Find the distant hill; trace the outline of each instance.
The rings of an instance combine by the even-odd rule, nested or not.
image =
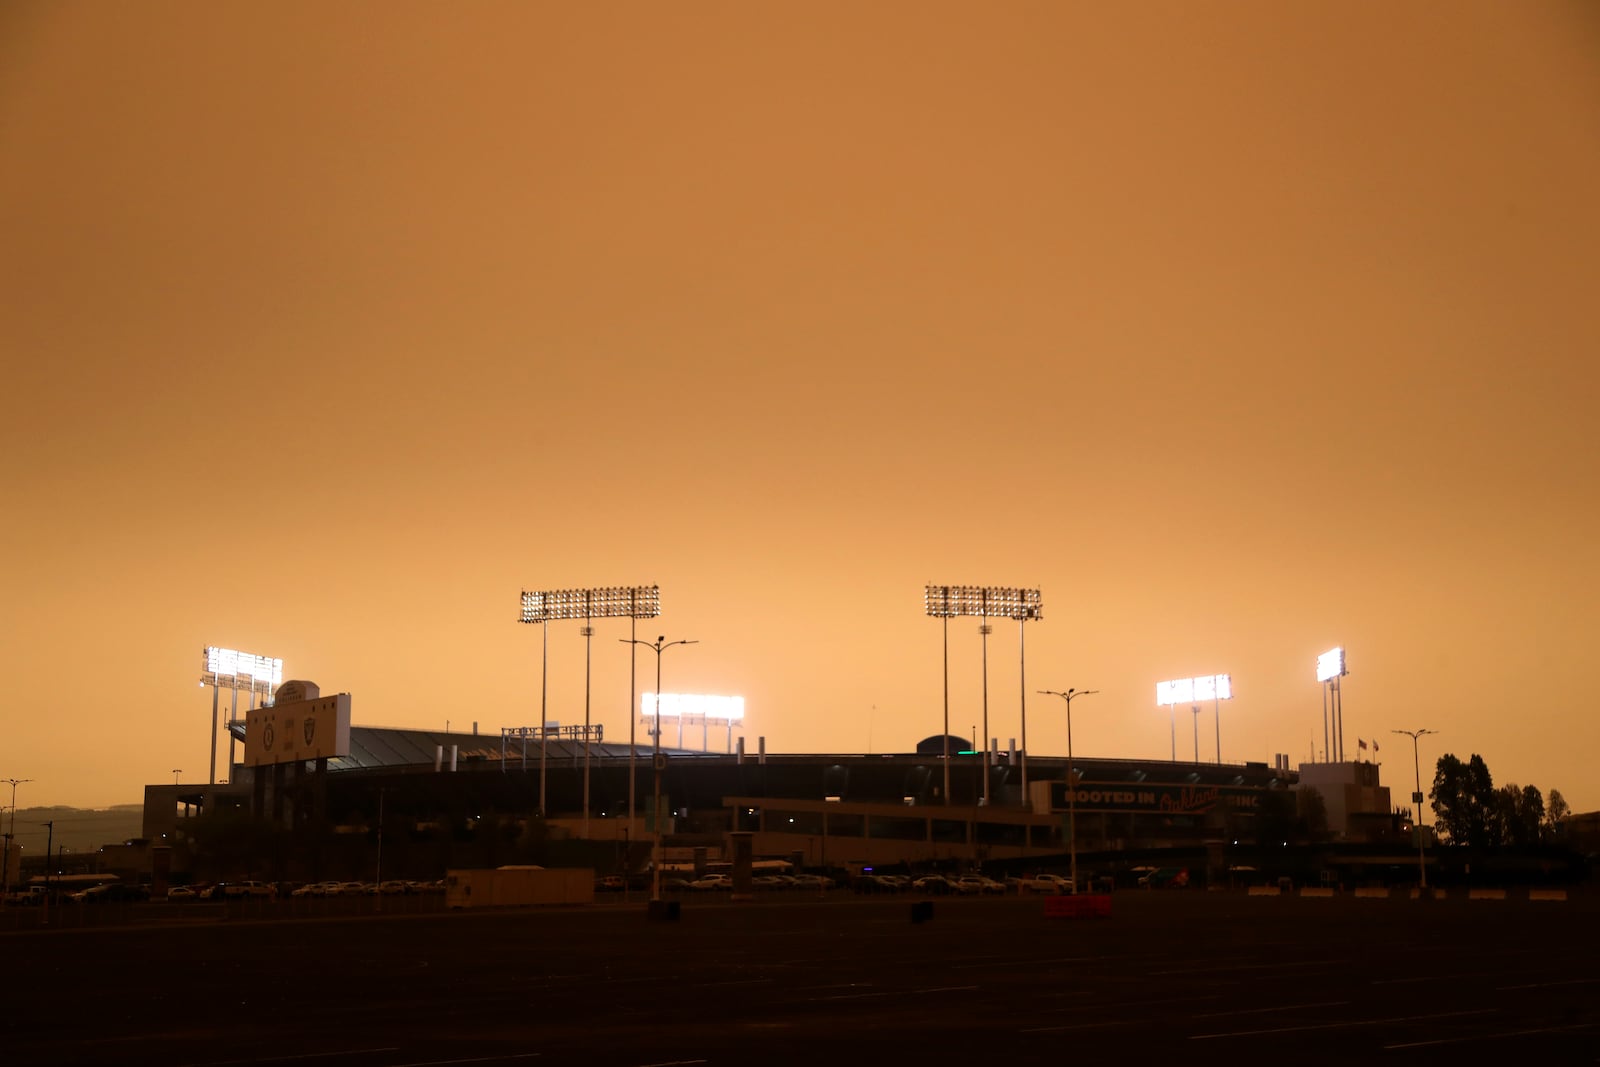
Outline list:
[[[15,838],[29,854],[42,855],[48,841],[52,841],[52,848],[65,848],[73,852],[92,852],[107,844],[118,844],[142,835],[143,804],[124,804],[101,809],[84,809],[68,807],[48,807],[18,808],[15,814]],[[7,810],[2,831],[12,831],[12,815]],[[53,821],[53,839],[47,825]]]

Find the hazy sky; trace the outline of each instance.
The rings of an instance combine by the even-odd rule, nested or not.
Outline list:
[[[1497,782],[1559,788],[1578,811],[1600,808],[1594,699],[1600,462],[1594,416],[1600,325],[1600,15],[1591,3],[174,3],[11,3],[0,9],[0,569],[0,777],[28,777],[19,805],[137,801],[143,783],[206,778],[211,696],[195,684],[205,644],[282,656],[287,673],[351,695],[357,724],[497,730],[539,721],[539,632],[516,622],[520,590],[659,583],[664,615],[638,633],[699,639],[664,656],[667,690],[745,695],[749,737],[778,752],[905,751],[942,728],[940,624],[922,613],[925,582],[1040,587],[1046,616],[1026,634],[1030,749],[1064,753],[1062,703],[1033,689],[1098,688],[1074,707],[1074,748],[1089,756],[1167,759],[1172,739],[1156,681],[1226,670],[1238,695],[1221,710],[1225,760],[1308,759],[1323,737],[1316,654],[1346,645],[1346,754],[1374,738],[1397,803],[1413,789],[1411,743],[1389,731],[1424,727],[1423,776],[1440,753],[1483,754]],[[593,641],[592,716],[615,738],[629,730],[627,622],[605,621]],[[1017,624],[1001,622],[989,642],[990,734],[1020,737]],[[951,625],[951,732],[980,722],[982,660],[976,619]],[[575,623],[550,630],[550,718],[583,721],[584,648]],[[1177,752],[1194,754],[1185,710]],[[1216,755],[1208,712],[1200,755]]]

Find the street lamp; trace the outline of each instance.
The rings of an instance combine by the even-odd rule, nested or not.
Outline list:
[[[14,837],[16,806],[16,788],[20,785],[34,780],[10,778],[0,779],[0,783],[5,783],[11,785],[11,814],[9,830],[4,834],[4,855],[0,862],[0,903],[9,888],[9,852]]]
[[[653,650],[657,656],[656,687],[653,695],[654,725],[653,765],[654,777],[652,880],[652,904],[659,904],[661,897],[662,833],[661,789],[665,758],[660,751],[661,654],[668,648],[678,645],[695,644],[698,640],[682,639],[667,642],[664,636],[659,636],[654,643],[635,639],[620,639],[634,646],[642,645]]]
[[[1416,787],[1412,797],[1415,813],[1413,828],[1418,840],[1420,885],[1423,890],[1427,889],[1424,846],[1425,842],[1421,820],[1423,796],[1420,786],[1420,760],[1418,752],[1418,740],[1420,736],[1438,733],[1426,728],[1413,731],[1401,730],[1392,730],[1397,734],[1408,736],[1413,740],[1414,756],[1414,770],[1416,778]]]
[[[1069,810],[1069,844],[1070,868],[1074,894],[1076,894],[1078,885],[1076,854],[1075,808],[1075,798],[1077,790],[1076,774],[1073,765],[1071,717],[1071,703],[1074,698],[1098,693],[1097,690],[1081,691],[1069,688],[1066,692],[1054,691],[1039,691],[1041,695],[1056,695],[1062,697],[1066,703],[1067,713],[1068,763],[1067,771]]]
[[[174,778],[174,782],[175,786],[179,784],[180,777],[181,773],[181,769],[173,769]]]

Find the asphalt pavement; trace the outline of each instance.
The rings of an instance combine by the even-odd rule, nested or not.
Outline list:
[[[126,926],[44,929],[0,935],[0,977],[4,983],[0,1063],[128,1063],[176,1065],[310,1064],[345,1067],[464,1064],[789,1065],[1112,1062],[1271,1063],[1600,1063],[1600,900],[1580,893],[1565,901],[1263,897],[1196,891],[1115,893],[1109,918],[1047,918],[1041,898],[933,899],[926,921],[915,921],[917,897],[857,897],[836,891],[827,898],[684,899],[677,921],[649,920],[642,898],[568,909],[260,920],[149,907]]]

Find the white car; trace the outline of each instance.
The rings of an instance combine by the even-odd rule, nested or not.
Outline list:
[[[1069,894],[1074,893],[1074,886],[1070,879],[1055,874],[1043,873],[1025,877],[1019,882],[1019,887],[1022,892],[1061,894]]]

